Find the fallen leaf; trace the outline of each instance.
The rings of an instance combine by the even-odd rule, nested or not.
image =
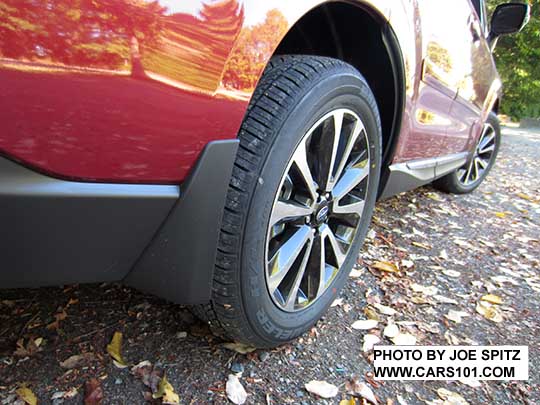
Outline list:
[[[502,305],[503,302],[502,298],[496,295],[492,294],[488,294],[481,297],[481,300],[489,303],[498,305]]]
[[[352,269],[349,275],[350,278],[359,278],[363,275],[364,271],[362,270]]]
[[[371,334],[367,334],[364,336],[363,343],[363,352],[368,352],[372,350],[375,344],[379,343],[381,340],[378,336]]]
[[[431,249],[431,246],[417,242],[413,241],[412,244],[414,246],[422,249],[429,250]]]
[[[119,368],[123,368],[127,367],[127,365],[123,358],[121,353],[122,351],[122,343],[123,337],[122,332],[115,332],[111,341],[106,347],[107,351],[113,359],[114,364]]]
[[[503,219],[507,217],[507,214],[504,212],[497,212],[496,211],[495,216],[499,218],[503,218]]]
[[[421,293],[427,296],[432,296],[437,294],[438,292],[438,288],[434,286],[424,286],[419,284],[413,283],[410,287],[414,292]]]
[[[84,405],[99,405],[102,403],[104,395],[101,383],[97,378],[93,378],[85,382]]]
[[[91,353],[84,353],[86,354],[78,355],[74,355],[61,362],[60,361],[60,366],[65,369],[72,369],[77,367],[85,362],[94,358],[94,355]]]
[[[30,356],[42,350],[40,347],[43,342],[43,338],[35,338],[37,339],[30,338],[26,340],[26,344],[24,338],[19,338],[16,343],[16,350],[14,351],[14,355],[20,357],[25,357]]]
[[[451,298],[441,295],[435,295],[434,298],[439,302],[445,304],[449,304],[458,305],[458,302],[455,300]]]
[[[503,322],[504,319],[501,313],[498,309],[487,302],[480,301],[476,307],[476,311],[487,319],[496,323]]]
[[[256,350],[256,348],[242,343],[226,343],[222,345],[224,346],[223,347],[232,351],[235,351],[241,354],[245,354],[250,353]]]
[[[371,388],[367,384],[360,382],[356,377],[346,382],[345,386],[348,394],[353,396],[362,398],[374,404],[379,404]]]
[[[520,283],[513,278],[505,276],[494,276],[490,278],[501,287],[503,287],[505,283],[511,284],[515,286],[518,286],[519,284]]]
[[[459,278],[461,275],[461,273],[457,271],[453,270],[443,270],[442,273],[447,276],[450,277],[455,278]]]
[[[435,201],[442,202],[444,201],[439,195],[433,192],[429,192],[425,195],[429,198]]]
[[[383,261],[379,261],[374,263],[371,267],[378,270],[385,272],[392,273],[397,273],[399,272],[399,268],[394,263]]]
[[[416,337],[411,334],[407,333],[398,333],[395,337],[391,339],[393,343],[397,346],[412,346],[416,345],[417,340]]]
[[[482,387],[482,383],[481,382],[477,380],[467,379],[462,379],[457,381],[472,388],[478,388]]]
[[[137,378],[141,379],[144,385],[150,388],[151,392],[154,393],[158,391],[158,387],[162,379],[162,374],[157,368],[152,365],[152,363],[146,360],[139,363],[131,368],[131,373]]]
[[[405,259],[401,261],[402,268],[403,267],[409,269],[413,268],[415,264],[414,263],[412,260],[407,260]]]
[[[389,323],[385,328],[383,332],[384,336],[385,336],[391,339],[395,338],[400,332],[399,328],[396,324],[392,323]]]
[[[438,396],[445,401],[445,404],[445,405],[469,405],[467,401],[460,395],[444,388],[438,388],[437,391]],[[449,403],[447,404],[446,403],[447,401]]]
[[[165,374],[159,384],[156,392],[152,396],[153,399],[162,399],[163,404],[175,405],[179,404],[179,396],[175,393],[174,389],[167,379]]]
[[[54,321],[48,325],[47,326],[46,328],[50,330],[56,330],[60,328],[60,322],[66,319],[67,318],[67,314],[64,308],[63,310],[55,314],[55,321]]]
[[[370,330],[376,328],[378,324],[378,322],[379,321],[370,319],[371,320],[361,320],[354,322],[351,326],[352,329],[359,330]]]
[[[449,345],[457,346],[458,345],[461,343],[460,339],[449,331],[444,332],[444,336]]]
[[[335,300],[334,300],[331,306],[331,307],[335,307],[340,306],[343,304],[343,298],[339,298]]]
[[[78,389],[75,387],[73,387],[67,391],[62,391],[56,392],[52,395],[51,399],[51,401],[52,399],[54,404],[54,400],[67,399],[71,399],[75,398],[78,394]]]
[[[445,315],[446,318],[456,323],[461,323],[463,317],[467,317],[471,315],[466,312],[451,310],[449,310],[448,314]]]
[[[341,400],[339,403],[339,405],[355,405],[357,404],[355,399],[353,398],[352,398],[345,400]]]
[[[335,397],[338,393],[338,389],[335,385],[328,383],[325,381],[321,381],[313,380],[306,384],[305,385],[305,389],[309,392],[323,398],[327,399]]]
[[[372,308],[368,306],[369,307],[365,307],[363,311],[367,318],[370,319],[380,321],[380,318],[377,312]]]
[[[23,401],[25,403],[29,405],[37,405],[37,398],[34,393],[30,389],[25,386],[22,386],[16,390],[16,393],[19,399]]]
[[[392,308],[385,306],[381,304],[376,303],[372,305],[382,314],[385,315],[392,316],[397,314],[397,311]]]

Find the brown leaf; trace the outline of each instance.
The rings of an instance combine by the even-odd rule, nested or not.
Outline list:
[[[384,261],[379,261],[374,263],[371,267],[378,270],[385,272],[392,273],[398,273],[399,269],[395,263]]]
[[[104,395],[100,380],[96,378],[92,378],[85,383],[84,405],[101,405],[102,401],[103,401]]]
[[[60,361],[60,366],[65,369],[72,369],[77,367],[81,365],[87,361],[94,359],[94,354],[92,353],[83,353],[85,354],[71,356],[65,360],[61,362]]]

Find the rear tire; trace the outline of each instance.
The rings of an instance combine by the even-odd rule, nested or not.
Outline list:
[[[240,144],[226,201],[218,247],[211,302],[194,308],[194,313],[210,325],[214,332],[227,338],[261,348],[272,347],[292,340],[311,328],[329,307],[346,281],[368,229],[376,199],[381,161],[381,126],[375,99],[364,78],[350,65],[330,58],[311,56],[286,56],[272,58],[256,90],[239,133]],[[299,148],[308,141],[317,166],[317,181],[311,183],[296,179],[290,170],[299,167],[296,158]],[[269,272],[270,263],[283,264],[282,247],[300,233],[307,241],[296,254],[304,259],[289,260],[289,267],[283,267],[285,276],[281,282],[275,282],[274,273]],[[327,138],[337,139],[329,168],[336,191],[340,187],[340,199],[334,198],[334,189],[327,193],[321,188],[326,153]],[[304,217],[286,215],[273,225],[277,208],[284,200],[286,205],[314,211]],[[365,171],[365,179],[347,193],[348,183],[342,181],[345,174],[358,173]],[[343,119],[342,129],[326,136],[325,116],[331,122],[338,122],[333,112]],[[351,238],[345,242],[340,234],[328,235],[340,226],[350,230]],[[345,115],[352,123],[346,146],[341,140],[345,126]],[[323,251],[319,268],[312,256],[316,245]],[[353,206],[363,210],[353,213],[337,213]],[[359,126],[359,121],[365,130],[354,139],[352,134]],[[269,261],[271,246],[277,246],[275,255]],[[305,198],[316,188],[318,198]],[[296,189],[283,194],[283,188],[292,188],[293,179]],[[338,226],[333,216],[348,223]],[[337,161],[344,161],[341,173]],[[324,276],[316,277],[317,267]],[[315,169],[310,160],[308,171]],[[363,205],[351,203],[363,200]],[[330,190],[329,174],[326,183]],[[321,128],[321,135],[314,135]]]
[[[468,162],[461,168],[433,182],[433,186],[438,189],[445,192],[455,194],[467,194],[472,192],[480,186],[491,170],[495,163],[498,153],[501,141],[501,133],[500,124],[496,114],[490,113],[484,126],[483,131]]]

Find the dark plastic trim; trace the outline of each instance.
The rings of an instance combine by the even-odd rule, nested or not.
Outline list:
[[[394,158],[399,139],[405,106],[405,80],[405,65],[397,36],[390,25],[387,22],[382,29],[382,39],[390,59],[393,75],[395,94],[394,104],[395,106],[390,138],[383,152],[382,167],[378,193],[378,198],[382,200],[384,191],[390,179],[390,166]]]
[[[153,240],[124,281],[128,285],[143,291],[151,293],[176,303],[189,304],[205,303],[210,299],[216,251],[223,210],[239,140],[232,140],[212,142],[208,144],[186,184],[181,187],[182,196]]]
[[[159,227],[179,197],[179,187],[167,185],[142,185],[85,183],[61,180],[40,174],[0,156],[0,288],[33,287],[74,283],[84,283],[122,280]]]

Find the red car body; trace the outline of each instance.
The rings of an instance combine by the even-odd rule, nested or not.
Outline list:
[[[44,1],[4,0],[0,19],[5,23],[0,30],[0,110],[2,126],[0,150],[9,157],[48,174],[63,178],[92,181],[176,184],[184,180],[206,144],[213,140],[235,138],[254,88],[267,62],[294,25],[311,10],[324,5],[320,0],[299,2],[240,0],[207,1],[143,1],[113,0],[97,2]],[[499,97],[500,84],[480,20],[467,0],[452,2],[426,0],[410,1],[371,0],[346,3],[348,7],[366,10],[376,19],[388,22],[395,33],[405,69],[405,102],[399,140],[393,161],[397,162],[466,151]]]
[[[351,63],[364,74],[378,101],[384,137],[384,165],[380,195],[385,196],[428,182],[464,163],[489,113],[497,109],[501,88],[487,37],[487,24],[480,1],[458,0],[357,0],[345,1],[301,0],[155,0],[0,0],[0,153],[4,160],[0,173],[0,230],[3,269],[0,274],[1,287],[121,280],[177,301],[192,303],[207,301],[216,239],[214,228],[219,221],[231,167],[217,150],[235,139],[255,88],[270,58],[275,54],[302,53],[336,57]],[[182,285],[173,290],[167,286],[175,280]],[[228,149],[228,156],[234,156],[235,146]]]

